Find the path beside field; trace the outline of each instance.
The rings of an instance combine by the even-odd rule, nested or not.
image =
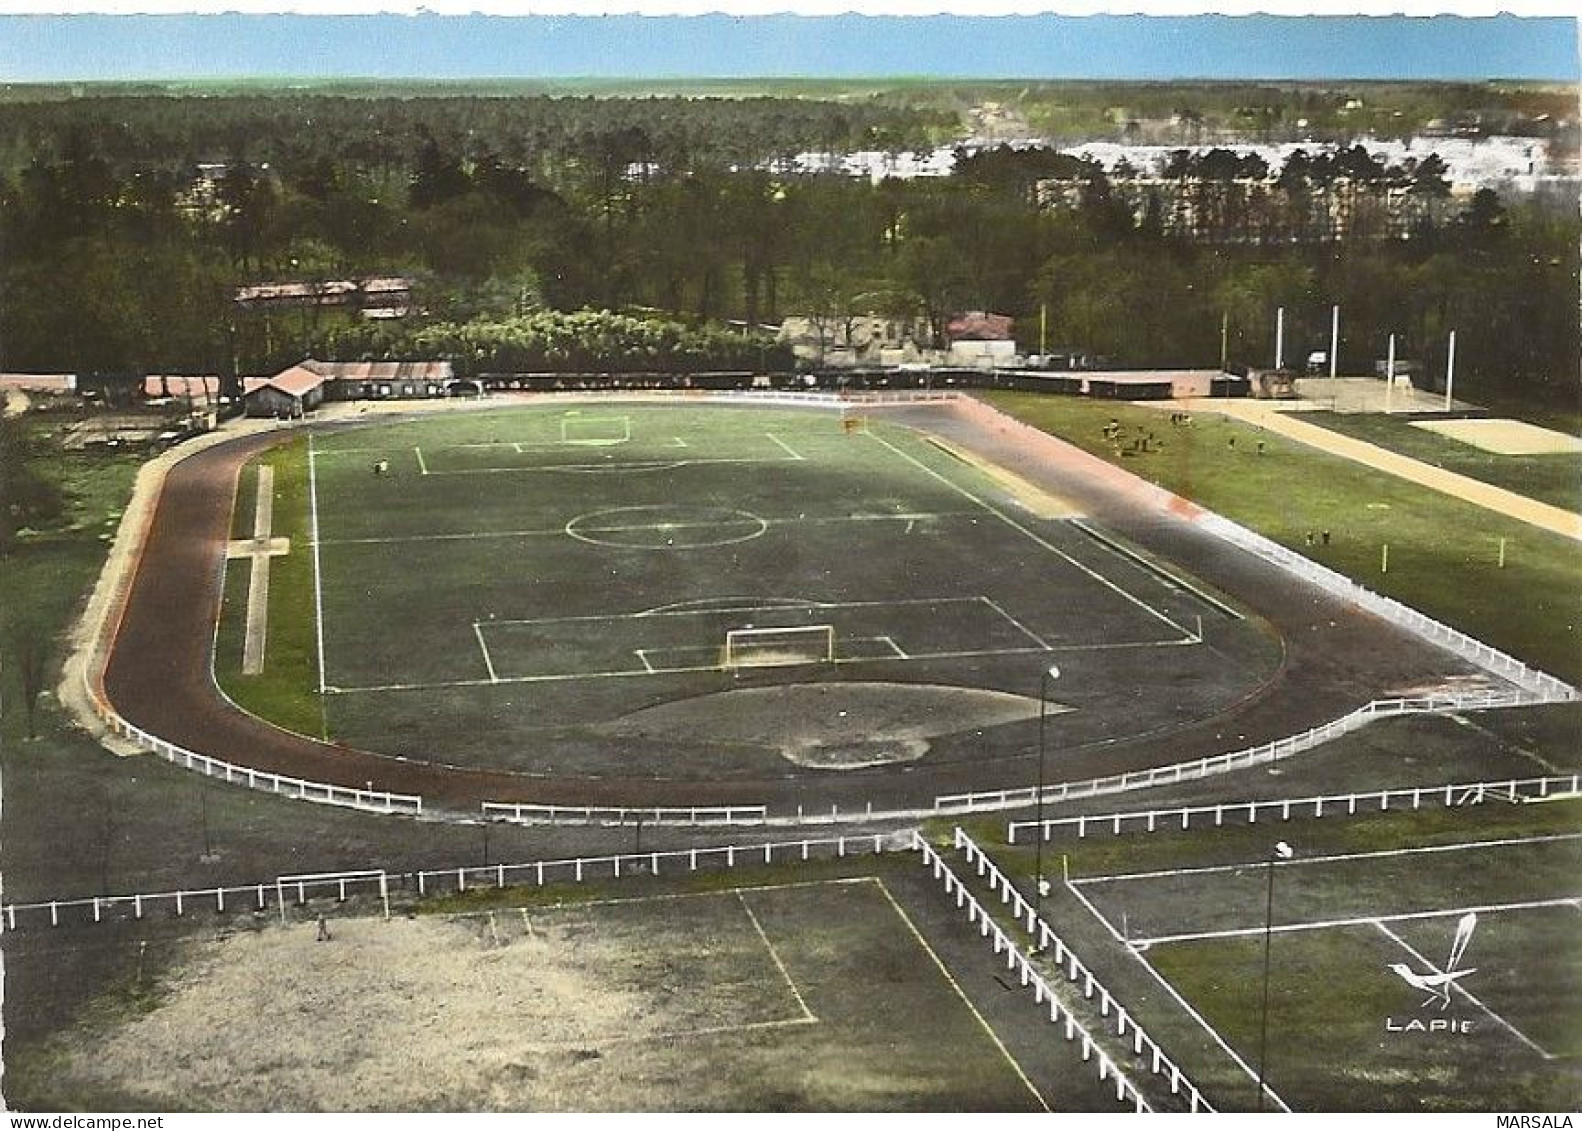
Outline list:
[[[1258,402],[1216,399],[1190,401],[1190,411],[1215,413],[1239,419],[1299,443],[1347,459],[1574,540],[1582,540],[1582,516],[1559,507],[1417,460],[1301,420],[1298,415]],[[1175,408],[1184,402],[1172,402]]]

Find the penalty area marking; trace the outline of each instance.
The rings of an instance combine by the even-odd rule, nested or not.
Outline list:
[[[1479,905],[1382,915],[1364,915],[1275,925],[1267,928],[1263,925],[1161,936],[1135,937],[1127,940],[1134,949],[1145,949],[1152,946],[1172,943],[1261,936],[1267,931],[1275,934],[1292,933],[1364,925],[1376,925],[1387,922],[1409,922],[1459,916],[1472,912],[1479,914],[1564,907],[1582,907],[1582,896],[1552,899]]]
[[[896,915],[1003,1057],[1024,1086],[1046,1113],[1053,1110],[990,1025],[966,994],[937,953],[897,901],[881,878],[871,877]]]
[[[1118,931],[1113,925],[1072,881],[1066,880],[1066,887],[1115,941],[1125,948],[1154,980],[1199,1026],[1210,1038],[1251,1080],[1258,1082],[1263,1074],[1257,1071],[1231,1046],[1214,1026],[1156,969],[1143,952],[1147,948],[1135,945]],[[1292,1110],[1264,1079],[1262,1083],[1262,1090],[1280,1109],[1288,1113]]]
[[[1573,833],[1462,842],[1395,849],[1305,857],[1301,856],[1282,862],[1284,868],[1295,866],[1355,860],[1419,855],[1577,840],[1582,839],[1582,833]],[[1121,881],[1175,877],[1223,872],[1238,872],[1249,868],[1262,869],[1266,861],[1249,861],[1243,863],[1096,876],[1070,881],[1074,887]]]
[[[1488,1006],[1459,982],[1452,983],[1451,987],[1522,1043],[1546,1060],[1556,1059],[1555,1055],[1547,1051]],[[1373,925],[1420,963],[1435,974],[1443,976],[1444,972],[1380,920],[1374,920]]]
[[[750,923],[801,1010],[805,1021],[814,1022],[818,1020],[809,1008],[800,990],[792,978],[774,945],[769,939],[756,915],[748,903],[742,891],[738,890],[734,893]]]
[[[493,664],[482,630],[480,622],[473,621],[473,629],[479,645],[490,683],[498,683],[499,679]]]
[[[425,476],[447,476],[520,473],[653,471],[719,464],[726,465],[766,465],[808,461],[807,457],[793,448],[775,433],[762,434],[785,454],[781,456],[770,455],[699,457],[617,460],[606,459],[598,462],[544,463],[519,466],[494,466],[451,468],[430,468],[420,446],[413,446],[420,473]],[[616,447],[628,441],[565,441],[555,444],[533,445],[524,442],[448,445],[456,450],[467,449],[508,447],[518,454],[604,446]],[[691,451],[691,447],[681,437],[673,437],[671,442],[660,446]],[[337,449],[334,454],[364,454],[378,449]]]

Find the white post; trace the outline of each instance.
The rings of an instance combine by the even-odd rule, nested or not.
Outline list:
[[[1283,368],[1284,322],[1284,310],[1281,306],[1277,311],[1277,325],[1274,364],[1275,369]]]
[[[1391,333],[1388,340],[1386,379],[1387,384],[1386,393],[1385,412],[1390,413],[1395,381],[1396,335]]]
[[[1329,358],[1329,377],[1334,380],[1337,375],[1340,306],[1336,303],[1332,308],[1331,346]]]
[[[1456,331],[1451,330],[1449,336],[1446,377],[1446,385],[1444,405],[1445,410],[1449,411],[1452,406],[1452,398],[1456,343]]]

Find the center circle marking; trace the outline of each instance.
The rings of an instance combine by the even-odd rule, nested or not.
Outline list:
[[[578,515],[567,522],[564,529],[568,536],[587,543],[626,549],[646,549],[673,550],[709,548],[735,544],[759,537],[768,530],[768,521],[751,513],[731,508],[681,504],[617,507]]]

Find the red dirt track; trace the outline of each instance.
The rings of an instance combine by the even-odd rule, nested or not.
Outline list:
[[[173,744],[237,765],[337,786],[421,795],[425,809],[477,815],[482,800],[604,806],[702,806],[770,804],[772,813],[873,801],[876,809],[928,807],[939,793],[1026,787],[1033,782],[1032,758],[914,767],[827,779],[662,782],[636,778],[554,779],[404,760],[318,741],[278,729],[240,710],[220,695],[212,680],[211,655],[237,476],[246,460],[292,434],[271,432],[215,446],[174,464],[166,478],[102,677],[105,696],[122,718]],[[1069,781],[1187,760],[1279,738],[1319,725],[1391,691],[1473,674],[1476,669],[1200,531],[1177,501],[1056,441],[1033,441],[1016,426],[1002,427],[976,402],[966,406],[918,405],[885,413],[890,420],[930,430],[1078,504],[1105,526],[1244,602],[1284,639],[1287,657],[1278,675],[1249,698],[1215,718],[1075,756],[1062,764],[1061,777]]]

